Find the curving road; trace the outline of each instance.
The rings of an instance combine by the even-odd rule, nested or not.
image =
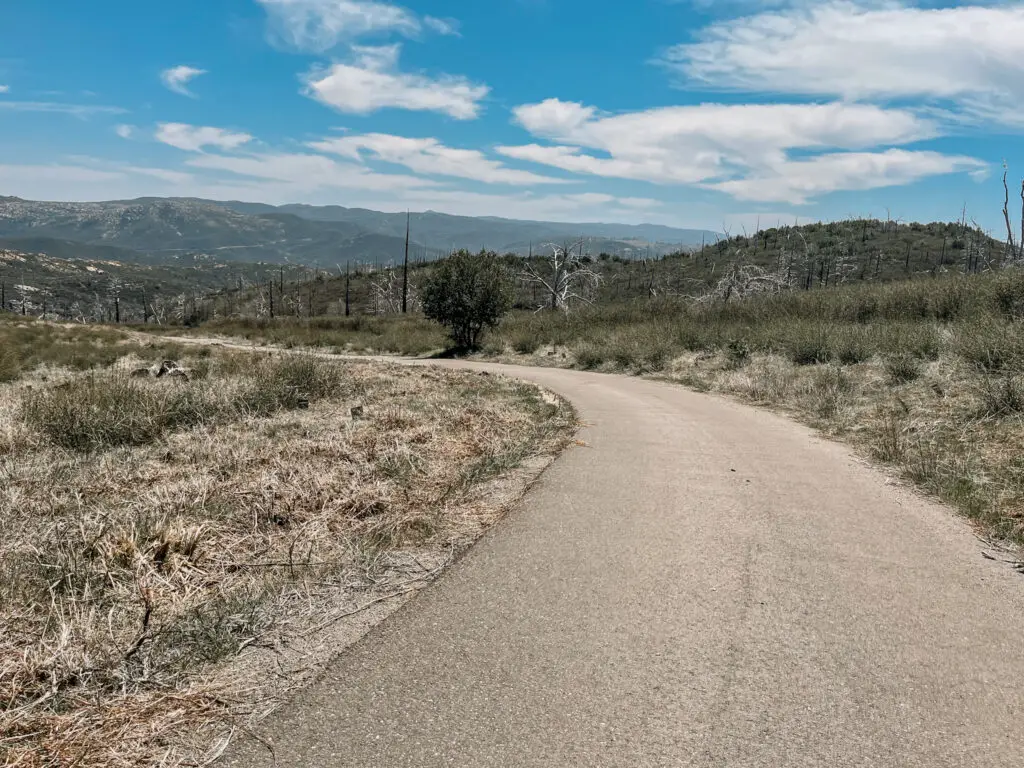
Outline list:
[[[872,766],[1017,766],[1024,747],[1024,579],[1003,563],[985,560],[968,526],[946,509],[895,486],[841,447],[770,413],[647,380],[552,369],[479,366],[535,381],[570,398],[587,424],[577,445],[554,464],[518,510],[424,592],[337,659],[318,683],[264,725],[280,766],[320,768],[572,768]],[[274,765],[267,750],[244,743],[224,762],[239,766]]]

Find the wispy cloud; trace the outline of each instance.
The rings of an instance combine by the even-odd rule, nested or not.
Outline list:
[[[284,47],[316,53],[327,51],[341,42],[350,42],[363,35],[388,32],[412,36],[419,32],[422,25],[413,13],[397,5],[369,0],[257,0],[268,12],[270,41]]]
[[[912,151],[900,149],[890,149],[885,151],[868,153],[857,152],[824,154],[806,159],[788,160],[745,177],[709,185],[740,200],[801,204],[821,195],[840,190],[865,190],[909,184],[928,177],[958,173],[986,174],[988,164],[974,158],[928,151]]]
[[[9,93],[10,89],[10,86],[6,85],[0,85],[0,94],[5,94]]]
[[[42,113],[65,114],[81,119],[85,119],[97,115],[105,114],[109,115],[124,114],[128,111],[119,107],[63,103],[57,102],[18,101],[0,100],[0,110],[16,112],[33,112]]]
[[[728,105],[711,104],[656,109],[606,116],[591,106],[553,99],[520,107],[514,111],[518,123],[537,137],[557,143],[497,147],[498,154],[576,173],[676,185],[695,185],[721,191],[740,199],[800,204],[837,190],[859,190],[906,184],[930,176],[960,172],[978,173],[988,167],[982,161],[964,156],[892,148],[936,137],[941,133],[937,124],[908,110],[853,103]]]
[[[199,152],[208,147],[212,147],[222,150],[233,150],[251,141],[253,137],[246,133],[229,131],[224,129],[213,127],[194,126],[180,123],[165,123],[159,125],[155,137],[159,142],[187,151]]]
[[[313,142],[309,146],[314,149],[361,161],[368,157],[388,163],[401,165],[416,173],[468,179],[484,183],[518,185],[552,184],[565,183],[565,180],[511,168],[487,157],[480,151],[448,147],[435,138],[413,138],[377,133],[336,138]]]
[[[439,34],[449,36],[460,36],[460,24],[458,20],[451,18],[439,18],[431,16],[425,16],[423,20],[424,26]]]
[[[377,173],[357,164],[338,162],[322,155],[307,153],[270,152],[266,153],[233,156],[209,154],[196,156],[188,161],[189,167],[229,172],[237,175],[289,185],[294,190],[302,190],[307,193],[320,189],[353,189],[369,191],[397,191],[418,188],[431,188],[437,185],[433,182],[410,175]]]
[[[123,139],[128,139],[132,138],[136,130],[134,126],[126,124],[120,124],[115,127],[115,133]]]
[[[473,83],[466,78],[448,75],[432,77],[398,71],[398,62],[401,46],[397,44],[388,46],[366,47],[353,47],[353,55],[349,63],[337,63],[324,69],[315,69],[306,75],[304,92],[307,96],[343,112],[358,114],[367,114],[389,107],[409,110],[438,112],[459,120],[473,119],[479,115],[481,102],[489,92],[488,86]]]
[[[165,70],[161,74],[161,80],[168,89],[178,94],[194,98],[196,97],[188,88],[189,83],[197,77],[206,74],[206,70],[196,68],[185,65],[181,65]]]

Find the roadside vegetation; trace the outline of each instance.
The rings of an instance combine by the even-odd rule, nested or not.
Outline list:
[[[328,656],[412,592],[427,583],[508,508],[534,474],[567,440],[575,424],[569,407],[534,387],[493,376],[371,363],[333,361],[307,355],[252,353],[179,347],[155,337],[151,347],[111,330],[85,329],[73,340],[61,326],[0,321],[4,354],[18,362],[0,391],[0,764],[11,767],[197,765],[215,758],[231,733],[262,716],[312,676]],[[155,376],[169,352],[176,352],[176,375]]]
[[[783,292],[740,300],[692,302],[667,299],[616,306],[584,307],[570,314],[521,314],[508,318],[485,352],[505,360],[661,377],[704,391],[720,392],[783,411],[853,445],[872,458],[896,467],[906,478],[965,512],[990,537],[1024,544],[1024,272],[1016,268],[994,273],[815,291]]]
[[[508,256],[505,263],[518,276],[515,306],[482,340],[482,354],[491,359],[659,377],[778,409],[851,444],[874,459],[893,466],[908,479],[965,512],[989,537],[1024,544],[1024,328],[1024,277],[1016,251],[962,224],[900,225],[893,222],[855,221],[773,229],[706,247],[703,252],[640,263],[588,256],[564,247],[525,265]],[[328,343],[333,350],[435,355],[446,346],[439,327],[416,312],[343,318],[229,319],[198,328],[197,333],[242,331],[248,338],[288,343]]]

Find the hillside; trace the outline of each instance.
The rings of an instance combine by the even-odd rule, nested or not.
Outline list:
[[[254,282],[264,283],[270,280],[296,280],[302,268],[203,260],[164,265],[128,263],[107,259],[85,258],[59,258],[41,253],[9,249],[0,241],[0,308],[13,313],[76,321],[141,321],[147,318],[158,318],[163,322],[183,321],[193,312],[197,297],[228,293],[229,287],[236,295]],[[95,255],[105,252],[105,247],[85,247],[80,252]],[[59,251],[62,241],[39,240]]]
[[[296,205],[277,207],[262,204],[185,199],[140,198],[136,200],[93,203],[38,202],[0,196],[0,239],[11,249],[66,258],[115,258],[120,261],[157,264],[177,263],[181,257],[214,257],[223,261],[298,264],[331,268],[348,262],[384,265],[404,258],[406,215],[357,209]],[[431,260],[453,249],[485,247],[502,252],[527,253],[532,245],[587,236],[592,250],[630,255],[649,252],[659,255],[715,238],[715,234],[661,227],[608,224],[565,224],[465,217],[428,212],[411,215],[411,252],[416,260]],[[131,253],[75,253],[72,242],[86,246],[123,249]]]
[[[0,238],[46,238],[92,246],[111,246],[138,252],[132,260],[157,264],[173,263],[183,255],[205,255],[228,261],[315,264],[324,266],[336,263],[338,256],[358,260],[402,248],[403,241],[368,239],[365,230],[343,222],[314,223],[286,213],[276,213],[252,216],[238,213],[222,206],[201,201],[150,199],[96,203],[57,203],[26,201],[8,198],[0,201]]]
[[[599,305],[661,297],[695,298],[723,290],[739,295],[760,289],[816,289],[856,283],[879,283],[957,273],[978,273],[997,267],[1004,251],[1004,243],[959,223],[901,224],[875,220],[850,220],[831,223],[784,227],[718,241],[701,249],[683,250],[654,259],[628,259],[584,245],[590,267],[601,279],[591,298]],[[361,269],[354,271],[348,287],[351,311],[357,314],[387,314],[400,305],[398,268],[390,270]],[[314,283],[304,280],[284,287],[292,315],[328,315],[342,312],[347,282],[335,272]],[[237,295],[211,297],[209,316],[237,313],[255,315],[269,311],[266,293],[246,291],[241,299]],[[520,279],[517,283],[516,307],[531,310],[545,303],[540,285]],[[413,293],[433,267],[430,263],[413,263],[410,280]],[[509,267],[517,274],[522,271],[524,259],[509,255]],[[543,257],[550,250],[537,247],[533,263],[543,272]]]
[[[428,211],[411,214],[411,227],[416,243],[427,248],[448,252],[452,247],[472,249],[483,247],[500,252],[516,252],[526,255],[531,245],[582,237],[592,241],[592,250],[622,251],[632,246],[645,249],[648,244],[658,256],[681,247],[697,246],[704,240],[712,243],[721,236],[713,231],[684,229],[655,225],[634,225],[595,223],[565,223],[507,219],[498,217],[466,217]],[[333,206],[288,205],[277,207],[250,203],[228,202],[222,204],[239,212],[254,214],[264,214],[276,211],[290,213],[312,221],[349,223],[369,231],[396,237],[404,237],[406,222],[406,213],[383,213],[371,210]]]

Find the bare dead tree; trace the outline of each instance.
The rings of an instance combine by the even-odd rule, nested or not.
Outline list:
[[[601,277],[597,272],[590,268],[585,258],[584,241],[581,239],[573,243],[565,243],[561,246],[549,243],[552,253],[539,264],[532,261],[527,261],[520,275],[521,279],[542,287],[546,297],[545,305],[554,310],[569,311],[571,304],[575,302],[592,303],[592,293],[600,285]]]
[[[420,304],[420,297],[414,285],[407,281],[404,272],[401,279],[396,270],[389,267],[378,272],[370,279],[369,284],[375,314],[396,314],[411,311],[418,311]]]
[[[701,302],[721,301],[727,302],[733,299],[743,299],[757,294],[778,293],[789,290],[792,286],[785,276],[751,264],[733,264],[710,290],[695,299]]]
[[[1007,240],[1006,247],[1003,258],[1005,261],[1008,256],[1012,262],[1016,251],[1014,233],[1010,220],[1008,205],[1009,199],[1009,195],[1007,182],[1008,168],[1004,161],[1004,174],[1002,179],[1004,188],[1004,203],[1003,212],[1007,235]],[[1022,187],[1022,200],[1024,200],[1024,187]],[[1024,216],[1024,208],[1022,208],[1022,216]],[[1022,237],[1024,237],[1024,231],[1022,231]]]

